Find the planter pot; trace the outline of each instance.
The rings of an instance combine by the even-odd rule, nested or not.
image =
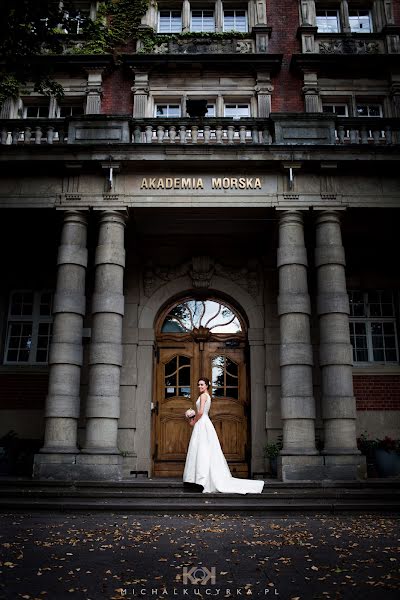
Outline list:
[[[375,449],[375,462],[378,474],[382,477],[386,477],[398,475],[400,474],[400,455],[393,451],[388,451],[381,449]]]
[[[272,457],[274,458],[270,458],[270,463],[271,473],[272,477],[277,477],[277,457]]]

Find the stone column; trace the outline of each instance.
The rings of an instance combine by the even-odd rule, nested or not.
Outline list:
[[[131,89],[133,93],[133,118],[145,118],[147,115],[147,111],[149,91],[149,85],[148,72],[134,69],[135,81],[134,85]]]
[[[255,89],[257,96],[257,109],[258,107],[257,116],[260,118],[268,118],[271,112],[271,98],[274,87],[271,83],[270,73],[266,72],[257,72],[257,83]]]
[[[45,443],[39,454],[35,456],[34,477],[69,478],[70,464],[74,464],[77,451],[77,423],[80,411],[80,399],[79,394],[82,359],[82,338],[83,318],[85,314],[85,280],[87,261],[86,239],[87,235],[87,223],[86,216],[78,211],[66,211],[64,217],[64,222],[58,254],[58,272],[53,311],[54,318],[52,338],[49,357],[49,383],[45,414]],[[57,454],[61,456],[45,457],[46,454]],[[63,455],[74,455],[73,458]]]
[[[94,69],[87,70],[88,78],[86,105],[85,114],[101,114],[102,83],[102,76],[103,68],[92,68]]]
[[[281,214],[279,222],[279,239],[278,258],[279,280],[278,312],[280,319],[280,333],[281,337],[280,356],[281,384],[281,414],[283,422],[283,448],[278,459],[278,476],[284,480],[314,478],[316,465],[321,464],[322,460],[315,447],[315,403],[313,395],[312,368],[313,364],[312,349],[310,337],[310,301],[307,282],[307,255],[304,243],[303,218],[301,211],[291,210]]]
[[[182,32],[186,32],[190,31],[191,17],[190,4],[189,0],[183,0],[182,11]]]
[[[315,264],[317,271],[317,309],[319,318],[320,338],[320,348],[319,352],[321,372],[322,402],[322,416],[324,424],[324,447],[325,463],[329,469],[331,476],[335,478],[356,478],[356,466],[366,458],[361,456],[356,444],[356,406],[353,391],[352,364],[352,348],[350,343],[349,320],[349,303],[346,289],[344,249],[342,245],[340,222],[338,213],[334,211],[322,211],[318,216],[316,222],[316,237]]]
[[[118,421],[120,414],[120,372],[122,364],[122,323],[124,312],[123,280],[125,261],[124,236],[125,218],[123,214],[116,211],[103,211],[100,218],[99,235],[95,258],[95,283],[92,301],[92,335],[89,360],[89,385],[86,406],[86,442],[79,459],[83,474],[89,478],[100,479],[107,478],[121,479],[121,455],[117,445]]]
[[[305,112],[310,113],[315,113],[321,111],[320,106],[319,91],[318,84],[318,78],[317,73],[313,72],[304,72],[304,85],[302,89],[305,97]]]

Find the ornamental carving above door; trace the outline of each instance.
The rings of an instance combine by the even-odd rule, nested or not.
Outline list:
[[[212,403],[209,415],[217,432],[222,448],[231,470],[237,476],[247,477],[249,472],[249,404],[246,362],[246,325],[239,313],[228,304],[215,299],[199,300],[190,298],[181,301],[163,312],[159,321],[157,336],[156,373],[154,389],[153,432],[153,476],[182,477],[187,451],[192,429],[183,417],[187,408],[194,408],[197,397],[197,382],[200,376],[208,377],[212,383]]]

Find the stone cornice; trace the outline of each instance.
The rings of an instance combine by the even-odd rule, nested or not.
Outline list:
[[[252,72],[262,69],[268,71],[273,75],[277,74],[280,70],[283,56],[282,54],[252,54],[204,54],[200,55],[180,54],[171,54],[165,55],[155,54],[151,55],[147,54],[128,54],[122,55],[122,60],[124,64],[132,68],[140,68],[147,67],[150,69],[162,68],[164,69],[170,67],[175,69],[177,65],[204,65],[212,69],[219,69],[225,66],[231,71],[233,66],[238,69],[243,68]]]
[[[308,54],[293,54],[291,59],[290,68],[302,75],[306,71],[314,71],[320,73],[326,73],[339,75],[348,74],[354,75],[355,71],[358,75],[364,74],[370,77],[381,76],[389,74],[392,70],[400,68],[400,55],[396,54],[325,54],[312,53]]]

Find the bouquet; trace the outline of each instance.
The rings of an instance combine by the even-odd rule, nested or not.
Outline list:
[[[186,418],[190,419],[189,420],[194,417],[195,417],[196,412],[192,409],[187,409],[185,413]]]

